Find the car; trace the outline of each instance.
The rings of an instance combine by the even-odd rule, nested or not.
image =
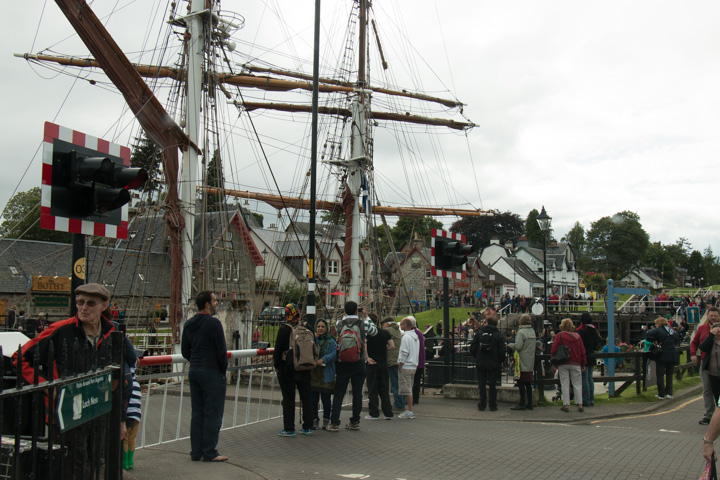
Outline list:
[[[263,309],[258,318],[258,322],[261,323],[277,324],[283,322],[285,319],[285,308],[280,306],[267,306],[263,308]]]

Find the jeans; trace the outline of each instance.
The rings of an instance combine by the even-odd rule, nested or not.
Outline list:
[[[190,427],[191,447],[191,459],[196,460],[203,459],[211,460],[219,455],[216,449],[223,417],[226,388],[226,379],[225,374],[215,370],[196,368],[191,367],[189,373],[189,379],[191,395],[191,423]]]
[[[370,415],[374,417],[379,417],[380,413],[379,408],[379,404],[382,408],[383,414],[387,417],[393,417],[392,407],[389,397],[389,373],[386,363],[381,363],[373,365],[367,364],[367,384],[369,400],[368,406]]]
[[[404,409],[405,407],[406,401],[405,397],[398,394],[398,366],[396,365],[388,368],[389,374],[389,378],[391,386],[393,397],[393,407],[400,409]]]
[[[350,363],[338,362],[336,368],[336,381],[332,407],[331,424],[336,425],[340,425],[340,414],[345,393],[350,382],[352,386],[352,415],[350,418],[350,423],[359,423],[362,408],[363,394],[363,386],[366,374],[366,370],[364,361]]]
[[[313,420],[319,420],[319,404],[322,400],[323,410],[323,418],[329,420],[331,414],[332,402],[332,394],[330,393],[312,392],[312,404]]]
[[[489,388],[489,405],[491,409],[497,408],[497,381],[500,377],[500,370],[485,370],[477,369],[479,393],[480,400],[478,405],[480,409],[484,409],[488,403],[486,384]]]
[[[667,395],[672,395],[673,391],[673,380],[674,362],[668,362],[656,361],[656,375],[658,392],[658,396],[663,397]]]
[[[296,387],[300,397],[302,412],[302,429],[308,429],[312,428],[313,418],[313,414],[311,388],[311,381],[309,372],[293,373],[289,373],[283,370],[278,370],[277,373],[278,382],[281,388],[282,396],[283,420],[284,430],[289,431],[295,431],[295,415],[296,397],[295,393]]]
[[[593,369],[594,365],[589,362],[585,369],[582,373],[582,404],[587,405],[594,403],[594,392]]]
[[[575,403],[581,406],[583,401],[582,392],[582,382],[581,367],[578,365],[563,364],[558,366],[558,373],[561,385],[562,401],[564,406],[570,406],[570,386],[572,385],[574,392]]]

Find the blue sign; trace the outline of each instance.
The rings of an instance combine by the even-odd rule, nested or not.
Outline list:
[[[687,307],[686,310],[686,314],[687,322],[690,324],[694,324],[699,323],[700,319],[699,308],[695,306],[696,307]]]

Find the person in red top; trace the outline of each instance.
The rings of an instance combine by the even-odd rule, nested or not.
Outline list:
[[[575,399],[579,413],[584,411],[582,400],[582,373],[585,369],[586,363],[586,352],[581,338],[579,334],[575,332],[575,327],[571,319],[567,318],[562,320],[560,327],[560,332],[556,335],[551,348],[551,355],[554,357],[560,344],[568,346],[570,360],[566,363],[562,364],[558,366],[558,374],[560,379],[563,404],[561,410],[565,412],[569,412],[570,399],[570,385],[572,384]]]
[[[690,347],[691,361],[696,368],[705,357],[706,353],[699,350],[699,346],[707,337],[710,331],[711,325],[720,321],[720,312],[717,307],[708,307],[706,315],[706,322],[698,326],[691,342]],[[715,409],[714,398],[710,384],[709,373],[708,369],[701,369],[701,377],[703,389],[703,398],[705,411],[703,417],[699,422],[700,425],[708,425]]]

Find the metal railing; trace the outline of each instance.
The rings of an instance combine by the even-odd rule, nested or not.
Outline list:
[[[138,448],[151,446],[189,438],[191,413],[190,391],[187,379],[188,373],[185,367],[188,363],[181,355],[166,355],[140,358],[138,367],[172,366],[171,371],[144,374],[136,377],[141,386],[142,396],[142,416],[139,437]],[[229,358],[238,364],[228,366],[227,376],[232,382],[232,388],[228,388],[221,430],[225,430],[277,418],[282,415],[281,394],[272,363],[247,363],[249,359],[266,358],[274,352],[271,348],[228,351]]]

